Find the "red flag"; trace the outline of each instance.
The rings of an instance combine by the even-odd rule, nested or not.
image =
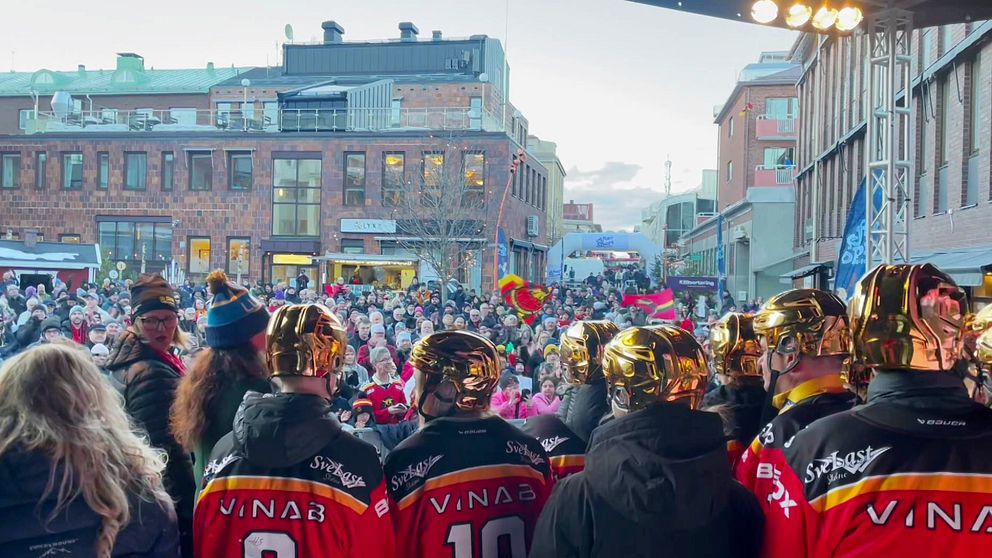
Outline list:
[[[544,301],[547,296],[547,292],[545,288],[539,285],[533,285],[516,275],[508,275],[499,280],[499,286],[504,299],[509,305],[520,313],[527,324],[531,326],[538,314],[543,308]]]
[[[622,307],[637,306],[650,318],[666,320],[674,320],[676,316],[674,304],[674,295],[672,289],[667,289],[659,293],[644,295],[624,295],[621,304]]]

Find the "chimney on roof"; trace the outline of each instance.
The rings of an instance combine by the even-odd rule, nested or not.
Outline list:
[[[339,44],[343,42],[344,29],[339,24],[334,21],[326,21],[321,24],[323,31],[323,40],[324,44]]]
[[[417,37],[419,34],[419,29],[411,22],[400,22],[399,27],[401,32],[400,37],[401,41],[406,42],[413,42],[417,41]]]
[[[432,40],[437,41],[443,40],[442,39],[442,31],[440,30],[434,30],[432,33]]]
[[[81,64],[80,63],[77,67],[77,72],[80,74],[85,74],[86,70],[85,65]]]

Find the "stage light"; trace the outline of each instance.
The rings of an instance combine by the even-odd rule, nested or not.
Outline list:
[[[809,6],[799,3],[797,3],[790,7],[785,18],[786,23],[791,27],[798,28],[807,24],[812,16],[812,10]]]
[[[836,20],[836,28],[842,32],[848,32],[853,30],[863,21],[863,14],[860,8],[848,6],[843,8],[838,12]]]
[[[838,13],[836,9],[832,9],[827,5],[825,5],[819,9],[813,17],[812,22],[813,27],[821,31],[829,30],[835,23],[837,21]]]
[[[754,20],[759,23],[766,24],[773,22],[778,16],[778,5],[772,0],[759,0],[753,4],[751,10],[751,15]]]

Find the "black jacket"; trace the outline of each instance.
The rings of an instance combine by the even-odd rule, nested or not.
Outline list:
[[[725,424],[725,431],[728,437],[745,445],[749,444],[757,435],[762,426],[761,417],[765,403],[766,393],[759,381],[755,383],[732,386],[722,385],[708,392],[703,399],[703,406],[707,408],[719,406],[726,406],[728,411],[729,424]]]
[[[79,497],[68,506],[65,511],[49,522],[48,515],[57,501],[57,489],[42,500],[51,470],[50,460],[41,454],[14,449],[4,454],[0,461],[0,556],[7,558],[36,558],[40,556],[92,556],[102,519]],[[134,498],[131,504],[131,522],[118,532],[112,557],[176,558],[179,551],[179,538],[174,511]],[[61,472],[56,472],[56,479],[61,478]]]
[[[171,431],[169,421],[170,409],[175,398],[175,392],[180,379],[180,374],[155,354],[135,333],[125,329],[112,343],[107,368],[124,387],[123,393],[125,409],[134,422],[147,433],[150,445],[166,452],[168,457],[164,478],[166,489],[175,502],[184,548],[191,549],[193,503],[195,484],[191,456],[178,443]]]
[[[20,326],[17,330],[15,337],[19,347],[22,349],[38,341],[41,335],[41,325],[42,321],[32,317],[28,319],[26,323]]]
[[[611,406],[608,399],[607,386],[603,379],[589,384],[578,386],[569,386],[563,395],[561,404],[558,411],[558,415],[566,425],[570,429],[584,441],[589,441],[593,431],[611,412]]]
[[[530,558],[641,557],[733,557],[756,556],[759,550],[763,523],[761,512],[752,496],[731,477],[720,418],[716,414],[693,411],[680,405],[659,404],[612,421],[596,430],[590,443],[584,471],[568,477],[558,483],[538,522]]]

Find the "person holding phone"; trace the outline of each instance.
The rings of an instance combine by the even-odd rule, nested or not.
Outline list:
[[[401,421],[409,409],[403,387],[396,374],[396,365],[387,347],[379,346],[372,349],[369,354],[369,361],[373,368],[373,375],[370,382],[361,388],[366,398],[372,402],[374,419],[377,424],[395,424]]]

